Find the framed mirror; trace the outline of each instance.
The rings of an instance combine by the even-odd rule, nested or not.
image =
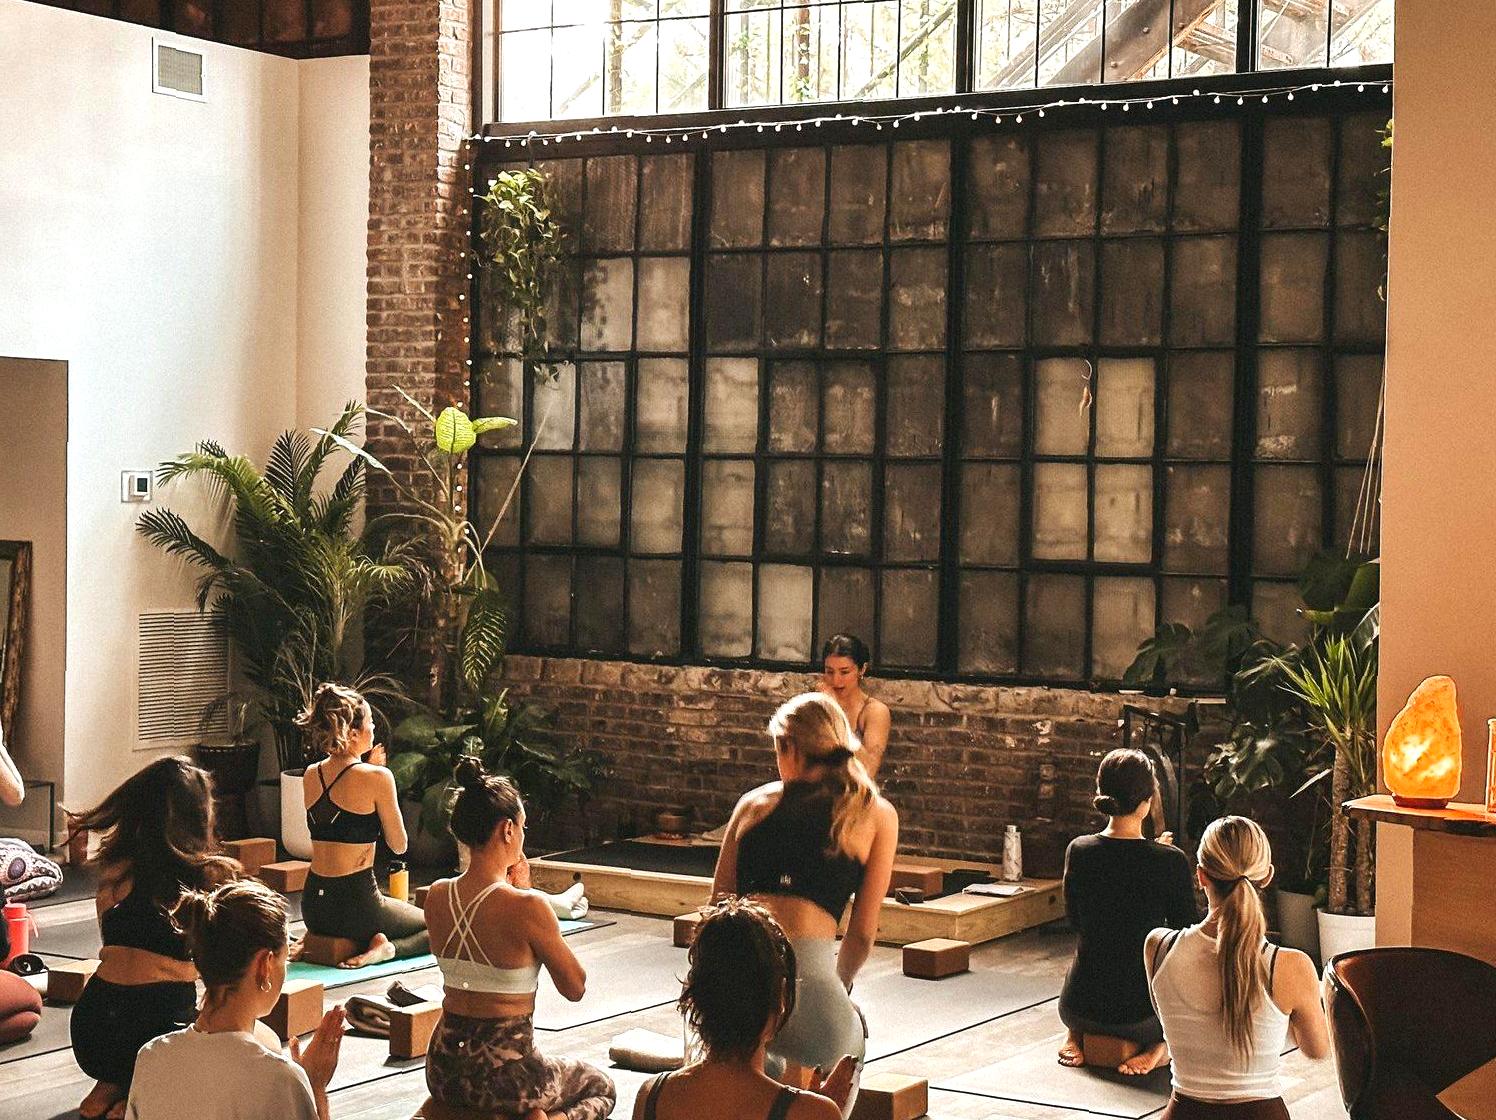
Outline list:
[[[0,726],[8,733],[12,730],[20,696],[21,671],[30,580],[31,542],[0,540]]]

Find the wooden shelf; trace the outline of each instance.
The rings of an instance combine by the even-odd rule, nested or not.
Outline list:
[[[1451,803],[1444,809],[1420,809],[1398,806],[1390,795],[1375,795],[1346,802],[1344,807],[1351,816],[1428,831],[1440,832],[1454,835],[1496,838],[1496,816],[1485,813],[1482,806],[1473,804]]]

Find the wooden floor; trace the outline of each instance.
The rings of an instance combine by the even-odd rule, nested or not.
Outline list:
[[[909,1047],[870,1063],[869,1070],[917,1074],[936,1087],[970,1071],[1031,1050],[1038,1059],[1054,1052],[1062,1035],[1054,1004],[1073,945],[1069,933],[1053,924],[980,946],[972,953],[974,970],[1000,970],[1041,995],[1027,1006],[1006,1014],[958,1000],[947,982],[919,982],[914,1002],[884,1011],[883,1018],[916,1019]],[[372,1043],[349,1041],[331,1099],[335,1120],[407,1120],[426,1095],[420,1063],[391,1064],[380,1059]],[[65,1049],[10,1061],[0,1047],[0,1120],[50,1120],[75,1117],[74,1107],[89,1085]],[[678,1016],[669,1003],[676,993],[665,989],[646,1001],[656,1006],[564,1030],[537,1030],[537,1043],[545,1052],[582,1058],[608,1069],[620,1088],[615,1117],[631,1117],[634,1096],[645,1075],[608,1068],[608,1041],[625,1030],[639,1026],[674,1036],[680,1031]],[[589,970],[590,999],[607,995],[610,978],[631,953],[658,955],[660,942],[670,942],[669,920],[617,913],[616,924],[574,936],[569,941]],[[933,1088],[929,1116],[950,1120],[1093,1120],[1098,1112],[1022,1102],[1029,1088],[1021,1083],[997,1088],[1003,1099]],[[1294,1120],[1344,1120],[1331,1064],[1311,1063],[1294,1053],[1285,1062],[1286,1094]],[[866,994],[882,976],[890,984],[901,967],[897,949],[878,946],[859,979],[858,990]],[[39,948],[45,948],[47,927],[91,915],[92,903],[86,900],[38,910]],[[388,980],[328,993],[330,1000],[387,985]],[[878,1053],[877,1012],[868,1012],[875,1029],[870,1045]],[[416,973],[405,980],[429,983],[435,973]],[[681,971],[685,969],[685,952],[679,949]]]

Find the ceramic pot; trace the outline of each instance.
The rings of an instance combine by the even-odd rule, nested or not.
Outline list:
[[[281,771],[280,778],[281,831],[281,844],[292,858],[310,860],[312,855],[312,841],[308,830],[302,780],[304,769]]]
[[[1322,962],[1327,963],[1343,953],[1372,947],[1376,944],[1374,916],[1348,915],[1336,915],[1320,910],[1318,914],[1319,937]]]

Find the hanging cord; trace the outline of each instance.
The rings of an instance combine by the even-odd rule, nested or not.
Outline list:
[[[1347,542],[1347,559],[1353,554],[1371,556],[1376,536],[1376,516],[1381,497],[1383,434],[1385,407],[1385,366],[1379,381],[1377,411],[1366,464],[1363,472],[1354,515]]]

